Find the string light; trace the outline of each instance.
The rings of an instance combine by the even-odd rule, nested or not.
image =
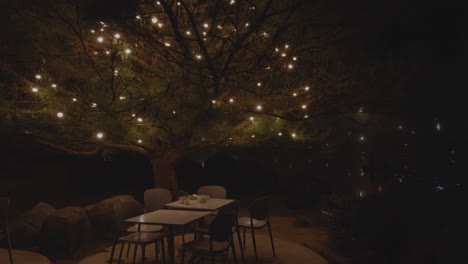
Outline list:
[[[52,84],[51,86],[52,88],[56,88],[58,86],[56,84]]]
[[[296,138],[297,134],[296,136],[296,133],[292,133],[291,136],[292,138]]]
[[[43,78],[42,77],[40,74],[38,74],[34,77],[39,80]]]
[[[294,67],[294,65],[292,64],[288,64],[288,68],[291,69],[295,68]]]
[[[103,40],[103,36],[102,38],[101,36],[97,38],[97,41],[101,43],[102,43],[104,39]]]
[[[163,44],[167,47],[170,47],[172,45],[168,42],[166,42]]]
[[[96,135],[96,136],[98,139],[102,139],[104,136],[105,135],[101,132],[98,132]]]
[[[196,57],[197,60],[201,60],[202,58],[203,57],[199,54],[197,54]]]
[[[305,104],[301,106],[303,108],[301,109],[306,109],[307,108],[307,104],[306,106]]]
[[[74,102],[77,102],[77,98],[72,98],[73,103]]]
[[[278,136],[282,136],[282,132],[280,132],[279,131]]]
[[[58,118],[61,118],[65,115],[61,112],[59,112],[56,114]]]
[[[36,87],[32,87],[31,89],[33,93],[36,93],[40,90]]]
[[[309,91],[310,87],[308,86],[304,87],[305,92],[306,91]]]
[[[297,95],[297,93],[293,93],[293,96],[296,97]]]
[[[138,142],[140,145],[143,141],[140,139],[138,139],[137,143]]]
[[[127,48],[126,50],[125,48],[125,53],[128,54],[132,53],[131,52],[131,50]]]
[[[159,21],[158,20],[156,17],[152,17],[151,20],[152,23],[155,24]]]
[[[138,119],[137,117],[137,122],[141,122],[139,123],[143,122],[143,119],[139,117]]]
[[[97,105],[96,103],[92,103],[91,106],[92,107],[94,108],[98,106]]]
[[[204,23],[203,26],[204,28],[208,28],[209,26],[209,24],[208,23]]]
[[[190,31],[186,31],[186,35],[191,35],[191,32]]]
[[[257,85],[259,87],[263,84],[260,82],[258,82]]]
[[[255,119],[252,115],[251,117],[250,115],[249,120],[253,122]]]
[[[124,96],[120,96],[119,99],[121,100],[125,100],[127,98]]]
[[[117,33],[113,36],[117,39],[118,39],[122,36],[118,33]]]
[[[234,101],[233,97],[232,99],[231,97],[229,100],[229,103],[233,103]]]
[[[257,110],[261,111],[262,109],[262,105],[257,105],[256,108]]]

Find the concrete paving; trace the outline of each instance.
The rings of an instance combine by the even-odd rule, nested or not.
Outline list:
[[[29,251],[19,250],[13,249],[12,251],[13,263],[16,264],[51,264],[51,261],[46,257],[37,253]],[[3,248],[0,248],[0,262],[1,264],[5,264],[9,263],[9,259],[8,250]]]
[[[256,236],[257,240],[257,248],[260,259],[260,263],[277,264],[295,264],[299,263],[310,264],[327,264],[326,260],[314,251],[295,242],[278,239],[275,240],[276,257],[273,256],[271,247],[269,237],[264,235],[260,235]],[[110,254],[110,246],[102,252],[84,258],[79,264],[107,264]],[[245,254],[247,264],[255,263],[255,259],[251,242],[248,240]],[[156,263],[155,258],[155,254],[152,246],[147,246],[147,258],[146,263]],[[175,247],[179,248],[182,241],[180,236],[175,237]],[[122,263],[132,263],[132,255],[131,253],[129,259],[124,259]],[[137,253],[137,263],[141,263],[141,256]],[[241,261],[240,252],[237,250],[239,263],[243,263]],[[180,263],[180,256],[176,256],[176,263]],[[188,253],[185,258],[187,263],[190,256]],[[189,233],[185,239],[191,239],[191,235]],[[228,263],[234,263],[232,256]],[[117,247],[115,252],[119,253],[119,247]],[[238,247],[238,243],[236,239],[236,250]]]

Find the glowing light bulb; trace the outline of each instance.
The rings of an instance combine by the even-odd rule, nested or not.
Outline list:
[[[204,23],[203,26],[204,28],[208,28],[209,26],[209,24],[208,23]]]
[[[256,108],[257,110],[261,111],[262,110],[262,106],[261,105],[257,105]]]
[[[38,88],[34,87],[31,88],[32,92],[36,93],[40,90]]]
[[[255,138],[255,135],[250,136],[253,138]]]
[[[105,135],[101,132],[98,132],[96,135],[96,136],[98,139],[102,139],[104,136]]]
[[[61,112],[59,112],[56,114],[58,118],[61,118],[65,115]]]
[[[232,99],[231,97],[229,100],[230,103],[233,103],[234,101],[233,97]]]
[[[98,106],[97,105],[96,103],[92,103],[91,106],[92,107],[94,108]]]
[[[191,32],[190,31],[186,31],[186,35],[191,35]]]
[[[140,15],[136,15],[136,19],[141,19],[141,16]]]
[[[118,39],[122,36],[118,33],[117,33],[113,36],[117,39]]]
[[[294,67],[294,65],[292,64],[288,64],[288,68],[291,69],[295,68]]]
[[[173,114],[176,114],[176,111],[174,109]]]
[[[365,139],[365,137],[364,136],[360,136],[360,141],[364,141]]]
[[[235,0],[231,0],[230,3],[231,5],[235,4]]]
[[[250,25],[247,21],[247,23],[245,23],[245,27],[248,27]]]
[[[90,32],[94,34],[95,32],[95,30],[91,29]]]
[[[125,100],[127,98],[124,96],[120,96],[119,99],[121,100]]]
[[[260,82],[258,82],[257,85],[259,87],[263,84]]]
[[[293,93],[293,96],[296,97],[297,95],[297,93]]]
[[[168,42],[166,42],[163,44],[167,47],[170,47],[172,45]]]
[[[108,55],[110,54],[110,51],[106,51],[105,54]]]
[[[279,131],[278,136],[282,136],[283,135],[281,131],[280,133]]]
[[[297,57],[293,57],[293,61],[297,61]]]
[[[143,122],[143,119],[139,117],[138,119],[137,117],[137,122]]]
[[[158,20],[156,17],[152,17],[151,20],[152,23],[155,24],[159,21]]]
[[[75,102],[77,101],[77,98],[72,98],[72,101]]]
[[[279,49],[277,48],[275,48],[275,52],[279,52]]]
[[[161,28],[163,27],[163,24],[162,23],[158,23],[158,27]]]
[[[250,115],[249,120],[253,122],[255,119],[252,115],[251,117]]]
[[[102,43],[104,39],[102,38],[104,37],[98,37],[97,40],[98,42]]]
[[[289,45],[287,43],[285,46],[285,49],[288,49],[289,47]]]
[[[128,54],[132,53],[131,52],[131,50],[129,49],[125,49],[125,53]]]
[[[305,104],[301,106],[303,108],[301,109],[306,109],[307,108],[307,104],[306,106]]]
[[[296,138],[297,134],[296,136],[296,133],[292,133],[291,136],[292,138]]]
[[[39,80],[40,79],[42,79],[42,76],[39,74],[38,74],[34,77]]]
[[[140,139],[138,139],[137,143],[138,142],[140,145],[143,141]]]
[[[304,118],[307,119],[309,117],[306,113],[306,115],[304,115]]]
[[[305,91],[309,91],[310,87],[308,86],[307,85],[304,89]]]
[[[201,60],[202,58],[203,57],[199,54],[197,54],[196,57],[197,60]]]
[[[52,88],[56,88],[58,86],[56,84],[52,84],[51,86]]]
[[[216,100],[212,100],[212,104],[216,104]]]
[[[287,56],[286,53],[282,53],[281,55],[282,57],[286,57]]]

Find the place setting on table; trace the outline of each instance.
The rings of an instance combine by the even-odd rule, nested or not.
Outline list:
[[[166,204],[165,207],[171,209],[190,210],[211,211],[215,211],[235,201],[235,200],[230,199],[212,198],[208,195],[204,194],[191,194],[193,195],[179,196],[179,200]]]

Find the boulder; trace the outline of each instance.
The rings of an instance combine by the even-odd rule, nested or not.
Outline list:
[[[93,233],[96,237],[109,240],[113,240],[114,238],[123,234],[126,232],[126,225],[122,222],[123,220],[143,213],[143,208],[139,202],[136,199],[129,195],[119,195],[103,200],[91,206],[88,206],[89,210],[89,216],[91,221]]]
[[[37,246],[39,239],[41,230],[43,223],[48,216],[56,212],[55,208],[49,204],[41,202],[34,207],[30,210],[21,215],[16,219],[10,220],[11,226],[11,234],[12,246],[15,248],[31,248]]]
[[[66,207],[58,210],[53,214],[48,216],[45,220],[42,226],[39,243],[40,249],[46,255],[58,258],[76,258],[82,256],[84,252],[92,247],[92,241],[91,224],[86,209],[79,207]]]

